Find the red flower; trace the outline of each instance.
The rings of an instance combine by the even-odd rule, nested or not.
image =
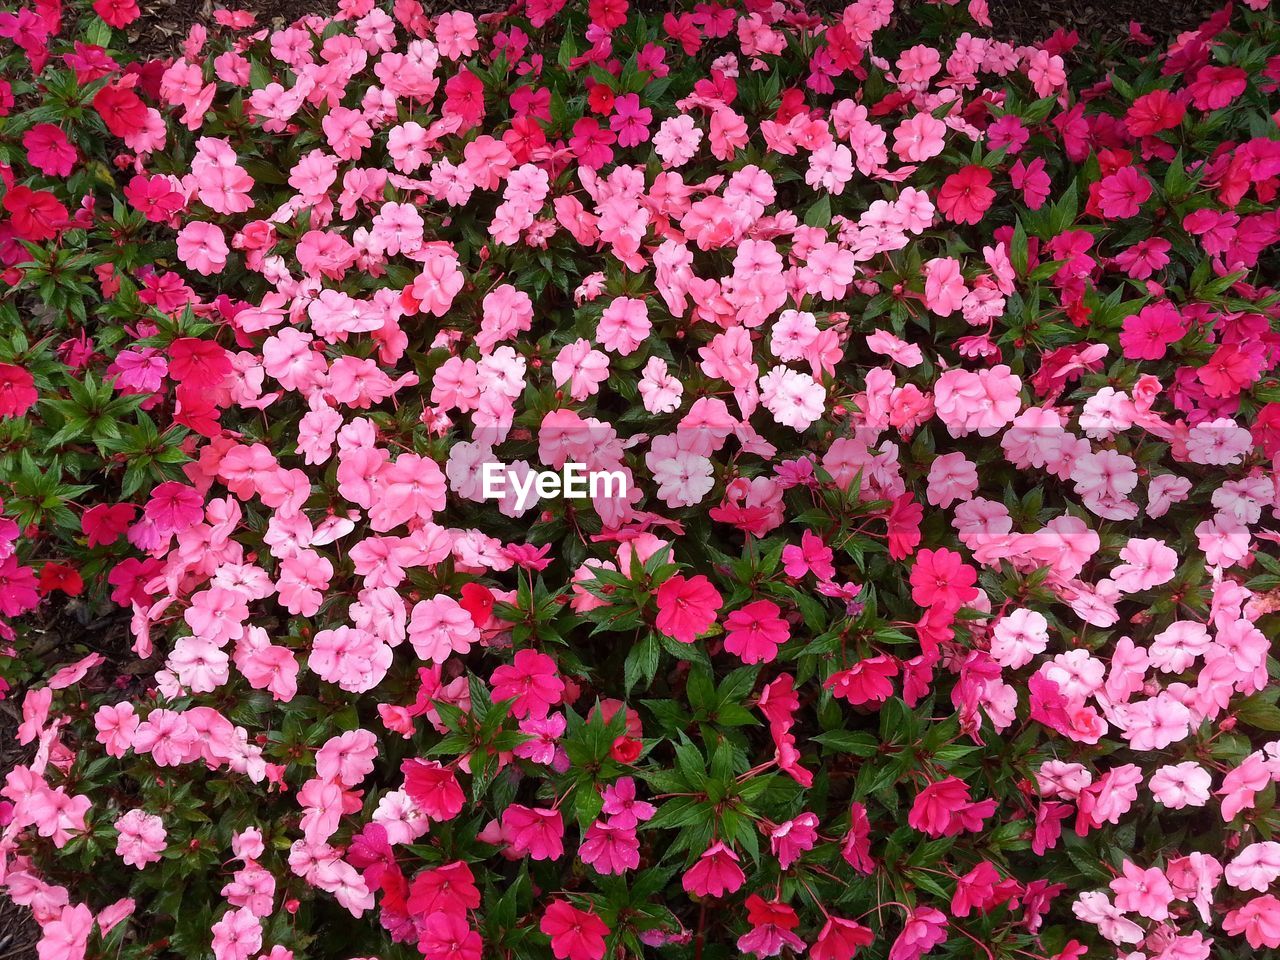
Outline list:
[[[970,165],[949,176],[940,189],[937,200],[938,209],[952,222],[974,225],[978,224],[995,199],[995,192],[989,185],[992,179],[991,171],[982,166]]]
[[[86,511],[81,518],[82,531],[86,534],[89,548],[109,545],[117,540],[125,532],[132,521],[136,508],[134,504],[122,503],[120,504],[97,504]]]
[[[486,587],[478,583],[468,582],[462,586],[459,604],[469,615],[477,628],[482,629],[488,625],[492,617],[495,601],[493,593]]]
[[[409,759],[402,763],[401,770],[405,778],[404,787],[406,794],[431,820],[444,821],[453,819],[461,811],[466,799],[453,771],[436,761]]]
[[[102,88],[93,98],[93,106],[102,118],[109,131],[117,137],[124,138],[138,132],[144,128],[147,118],[147,108],[139,96],[131,88],[109,85]]]
[[[425,916],[439,912],[457,913],[465,916],[465,911],[477,909],[481,903],[481,896],[475,884],[474,876],[468,865],[461,860],[440,867],[420,872],[413,878],[408,899],[408,912],[414,915]]]
[[[39,398],[31,374],[22,368],[12,364],[0,363],[0,417],[14,417],[23,415]]]
[[[77,596],[82,592],[84,585],[81,575],[73,568],[60,563],[48,562],[42,567],[38,584],[38,590],[41,596],[46,596],[56,590],[60,590],[68,596]]]
[[[3,202],[4,209],[10,214],[13,229],[19,238],[34,242],[38,242],[52,238],[69,223],[67,209],[49,191],[35,191],[20,185],[11,188],[5,196]]]
[[[923,518],[923,508],[908,491],[895,498],[888,514],[888,546],[891,559],[900,560],[910,556],[921,541],[919,526]]]
[[[752,928],[748,933],[739,938],[737,945],[741,952],[763,958],[777,956],[785,946],[798,953],[804,950],[806,943],[792,932],[799,923],[799,919],[793,908],[783,902],[767,901],[757,895],[753,894],[747,897],[748,922]]]
[[[722,601],[721,596],[705,576],[698,575],[688,579],[677,573],[662,583],[657,592],[658,613],[655,624],[660,632],[683,643],[692,643],[698,635],[706,631],[716,621],[716,613]]]

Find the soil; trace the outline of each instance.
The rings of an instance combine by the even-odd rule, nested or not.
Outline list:
[[[1197,28],[1213,13],[1224,5],[1224,0],[1106,0],[1105,4],[1097,0],[987,0],[994,35],[1022,43],[1031,43],[1049,36],[1057,29],[1076,30],[1082,39],[1095,36],[1105,40],[1116,40],[1127,34],[1130,22],[1135,21],[1157,42],[1157,48],[1164,46],[1181,32]]]
[[[1136,21],[1161,45],[1183,32],[1195,28],[1223,4],[1224,0],[1105,0],[987,0],[995,36],[1021,43],[1033,43],[1050,35],[1059,28],[1078,31],[1081,38],[1120,39],[1128,32],[1130,21]],[[336,8],[335,0],[227,0],[215,4],[214,0],[142,0],[143,14],[126,32],[131,52],[160,58],[171,56],[194,22],[210,23],[215,6],[254,9],[261,24],[282,27],[308,13],[326,14]],[[501,10],[507,5],[503,0],[424,0],[428,15],[461,8],[477,14]],[[661,0],[633,0],[632,6],[639,9],[664,9],[675,4]],[[810,0],[810,9],[836,8],[845,5],[839,0]],[[899,9],[906,9],[921,0],[900,0]]]

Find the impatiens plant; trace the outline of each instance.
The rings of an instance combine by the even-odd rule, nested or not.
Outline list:
[[[42,1],[0,14],[0,268],[0,583],[5,685],[20,749],[0,788],[0,885],[41,927],[38,957],[504,960],[754,957],[1207,960],[1280,950],[1280,662],[1280,378],[1280,28],[1265,0],[1230,6],[1160,50],[1135,24],[1122,42],[1090,48],[1062,31],[1032,47],[997,40],[985,6],[864,0],[816,13],[791,0],[715,0],[644,13],[622,0],[524,0],[485,16],[355,0],[274,30],[246,11],[219,10],[164,60],[131,57],[124,31],[140,14],[132,0]]]

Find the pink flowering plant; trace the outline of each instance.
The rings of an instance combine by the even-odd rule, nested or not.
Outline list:
[[[1265,0],[1228,8],[1161,48],[1134,23],[1124,41],[1092,48],[1063,32],[1029,47],[998,40],[985,6],[863,0],[820,14],[793,2],[703,2],[647,14],[620,0],[520,0],[499,14],[428,13],[417,0],[353,0],[280,29],[223,9],[162,60],[132,57],[123,32],[140,14],[133,0],[43,1],[0,13],[0,262],[8,288],[0,303],[0,610],[18,755],[0,786],[0,886],[40,925],[39,959],[198,957],[220,960],[733,957],[1205,960],[1280,949],[1280,688],[1272,641],[1280,624],[1280,295],[1272,286],[1280,268],[1280,28]]]

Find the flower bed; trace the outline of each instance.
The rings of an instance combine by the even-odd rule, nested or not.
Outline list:
[[[521,0],[504,15],[426,14],[416,0],[344,0],[337,15],[264,30],[242,11],[192,29],[175,61],[131,60],[122,33],[140,12],[131,0],[99,0],[91,8],[43,3],[0,15],[0,265],[11,288],[0,305],[0,599],[20,751],[1,788],[0,882],[41,926],[40,958],[536,958],[813,956],[1207,960],[1280,947],[1277,666],[1280,413],[1278,272],[1280,30],[1264,0],[1224,11],[1159,51],[1135,28],[1124,43],[1088,49],[1061,33],[1032,48],[986,39],[987,8],[861,0],[827,15],[755,0],[643,14],[620,0]]]

